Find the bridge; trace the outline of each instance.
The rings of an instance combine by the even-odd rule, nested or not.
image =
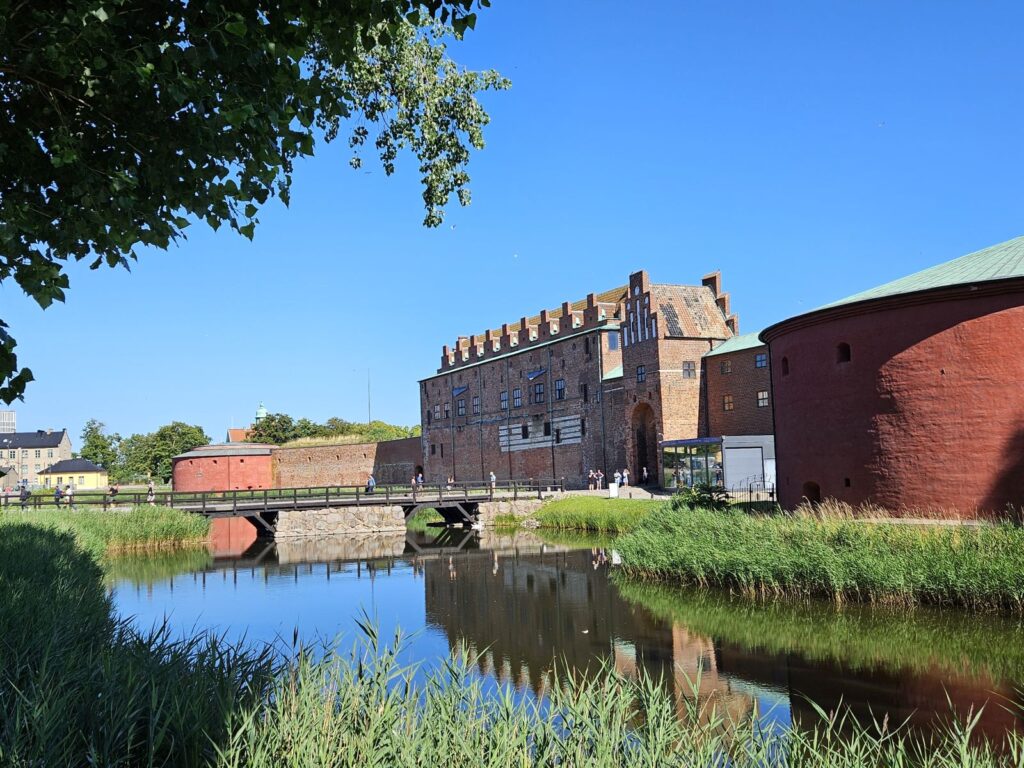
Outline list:
[[[481,503],[537,499],[565,490],[565,478],[513,481],[377,486],[373,491],[363,486],[327,486],[249,490],[189,492],[156,492],[153,504],[202,515],[208,518],[244,518],[254,525],[261,534],[274,536],[283,513],[304,512],[310,513],[379,510],[399,510],[405,520],[424,509],[437,509],[448,525],[468,525],[476,522]],[[116,509],[149,505],[147,492],[83,492],[73,494],[74,509]],[[23,502],[12,492],[2,497],[2,506],[30,511],[69,507],[66,499],[58,504],[51,493],[36,492]]]

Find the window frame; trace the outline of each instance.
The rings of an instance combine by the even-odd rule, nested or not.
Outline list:
[[[521,408],[523,404],[522,401],[522,392],[521,388],[513,388],[512,398],[513,408]]]
[[[509,410],[509,390],[505,390],[500,392],[499,400],[500,404],[500,410]]]
[[[755,354],[754,359],[754,368],[768,368],[768,357],[767,352],[760,352]]]
[[[697,379],[696,365],[696,361],[683,361],[682,370],[683,378],[688,379]]]
[[[730,394],[723,394],[723,411],[727,412],[729,411],[733,411],[735,406],[733,396]]]
[[[636,366],[636,383],[644,383],[646,380],[646,368],[645,364],[641,364]]]
[[[555,400],[560,401],[565,399],[565,380],[561,378],[555,381]]]
[[[756,402],[758,408],[764,408],[769,406],[770,402],[769,391],[767,390],[758,390],[756,394]]]

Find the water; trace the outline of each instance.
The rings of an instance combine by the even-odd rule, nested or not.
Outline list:
[[[174,553],[118,560],[111,569],[110,588],[117,611],[145,630],[165,620],[179,634],[207,628],[237,639],[291,646],[296,632],[304,640],[358,637],[357,621],[368,615],[387,639],[399,628],[410,634],[404,658],[431,666],[464,643],[476,651],[480,672],[525,692],[542,693],[548,672],[557,659],[578,670],[595,670],[604,663],[629,676],[642,671],[663,677],[680,702],[695,693],[737,717],[758,709],[764,719],[782,724],[807,724],[817,719],[811,701],[828,711],[844,704],[863,719],[887,717],[927,731],[955,712],[961,716],[983,707],[978,730],[993,737],[1019,727],[1023,699],[1017,688],[1024,680],[1024,627],[1015,619],[932,610],[898,611],[808,603],[754,603],[739,597],[625,583],[615,575],[610,541],[544,540],[532,534],[436,530],[426,534],[384,535],[297,542],[258,542],[241,554]]]

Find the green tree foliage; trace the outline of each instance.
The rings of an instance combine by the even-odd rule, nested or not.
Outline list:
[[[101,465],[107,469],[111,480],[117,482],[135,482],[150,479],[160,482],[169,482],[172,472],[172,460],[174,456],[209,443],[209,439],[201,427],[175,422],[161,427],[152,433],[134,434],[122,439],[119,434],[105,435],[103,423],[91,418],[86,424],[81,435],[82,445],[79,455]]]
[[[489,119],[476,98],[480,92],[509,86],[496,72],[464,72],[448,59],[443,39],[475,26],[475,9],[490,0],[364,0],[312,3],[302,0],[182,2],[178,0],[67,0],[61,3],[0,1],[0,283],[11,278],[43,307],[64,300],[69,281],[63,269],[68,260],[85,261],[93,268],[129,266],[140,246],[164,248],[181,238],[190,222],[205,221],[215,229],[224,224],[251,239],[260,206],[275,195],[287,204],[294,160],[314,154],[315,143],[344,137],[353,151],[352,166],[360,167],[365,146],[374,147],[386,173],[392,174],[399,151],[407,150],[418,159],[428,226],[438,226],[452,194],[464,205],[469,203],[467,164],[471,150],[483,147],[482,129]],[[0,400],[10,402],[22,395],[33,374],[18,365],[15,342],[0,319]]]
[[[305,418],[294,421],[290,415],[277,413],[268,415],[252,428],[247,438],[248,442],[280,445],[296,439],[315,437],[338,437],[355,438],[367,442],[377,442],[419,436],[420,426],[407,427],[390,424],[377,420],[367,424],[354,423],[335,417],[330,418],[322,425]]]
[[[86,422],[80,437],[82,445],[78,454],[81,458],[86,459],[105,468],[109,471],[116,472],[119,466],[121,438],[117,433],[111,435],[105,434],[105,424],[95,419],[91,419]]]

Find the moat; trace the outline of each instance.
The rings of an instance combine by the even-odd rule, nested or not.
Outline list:
[[[735,717],[757,711],[770,722],[804,724],[817,718],[811,701],[827,710],[846,705],[862,718],[885,718],[928,730],[950,716],[950,701],[960,716],[983,707],[978,730],[995,736],[1020,727],[1024,673],[1024,627],[1018,619],[935,610],[902,611],[805,603],[755,603],[732,596],[630,584],[616,577],[614,542],[569,538],[545,539],[530,533],[505,534],[435,529],[430,532],[274,543],[259,541],[244,551],[169,553],[119,559],[110,570],[110,589],[117,611],[145,630],[166,620],[179,635],[206,628],[232,639],[276,643],[285,654],[296,636],[306,643],[341,638],[342,648],[358,639],[358,621],[369,615],[387,641],[399,626],[407,636],[406,659],[431,667],[463,644],[474,652],[480,673],[525,692],[542,695],[553,663],[564,663],[577,670],[595,670],[603,663],[628,676],[644,672],[663,678],[680,701],[696,692]]]

